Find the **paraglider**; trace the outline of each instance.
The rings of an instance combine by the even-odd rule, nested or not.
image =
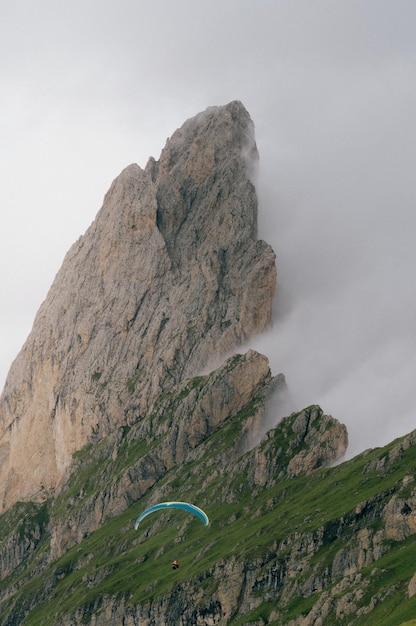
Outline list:
[[[153,513],[160,510],[171,509],[181,509],[194,515],[200,519],[205,526],[208,526],[209,522],[209,518],[204,511],[195,505],[185,502],[179,502],[176,501],[172,502],[165,502],[154,505],[144,510],[136,519],[134,525],[136,531],[140,523],[144,518]],[[168,562],[174,571],[179,568],[180,564],[178,560]]]
[[[140,523],[145,517],[154,512],[163,509],[168,509],[172,508],[181,509],[191,513],[196,516],[202,521],[205,526],[208,526],[209,522],[209,518],[203,510],[196,506],[192,504],[184,502],[165,502],[154,505],[148,508],[139,515],[136,519],[133,527],[137,530]]]

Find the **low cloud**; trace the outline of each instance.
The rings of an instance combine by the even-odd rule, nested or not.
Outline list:
[[[210,106],[241,99],[255,123],[259,155],[259,232],[276,250],[279,280],[273,332],[255,342],[270,359],[274,373],[284,372],[296,410],[314,402],[347,425],[350,435],[350,455],[369,446],[380,445],[416,426],[413,392],[416,369],[414,268],[416,264],[415,230],[416,94],[416,40],[414,36],[415,0],[364,0],[276,2],[268,0],[190,1],[141,3],[136,0],[73,2],[67,6],[46,0],[42,9],[10,3],[0,24],[3,117],[0,122],[0,159],[3,176],[0,192],[1,382],[31,327],[35,315],[69,247],[90,225],[112,180],[130,162],[144,166],[150,154],[157,158],[168,136],[188,118]]]

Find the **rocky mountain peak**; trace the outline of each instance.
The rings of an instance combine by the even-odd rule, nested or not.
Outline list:
[[[275,254],[269,245],[257,239],[257,200],[252,178],[258,160],[253,124],[244,106],[236,101],[225,106],[211,107],[188,121],[169,138],[158,160],[151,158],[144,170],[135,164],[126,167],[112,184],[95,219],[84,235],[71,247],[35,319],[31,333],[11,367],[0,401],[0,506],[7,509],[14,501],[40,497],[52,492],[62,480],[73,453],[94,437],[100,437],[148,412],[157,396],[186,378],[204,370],[249,337],[270,327],[276,282]]]
[[[273,377],[267,357],[250,349],[241,355],[236,347],[270,326],[276,273],[274,253],[266,242],[256,240],[257,202],[252,179],[257,161],[253,124],[239,101],[212,108],[187,121],[168,141],[158,161],[151,157],[144,170],[134,163],[123,170],[110,187],[95,221],[67,254],[23,348],[13,364],[0,400],[0,516],[0,624],[56,626],[126,624],[217,624],[221,626],[236,624],[302,626],[324,624],[409,624],[415,613],[416,510],[415,465],[416,430],[384,447],[341,462],[349,441],[346,427],[314,404],[283,417],[288,391],[283,373]],[[181,509],[158,510],[136,528],[133,521],[153,504],[172,501],[191,502],[204,509],[210,521],[207,527]],[[171,560],[180,560],[180,568],[172,572]]]

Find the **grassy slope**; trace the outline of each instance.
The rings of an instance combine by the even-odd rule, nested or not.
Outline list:
[[[194,501],[205,509],[211,521],[208,528],[182,511],[156,514],[145,519],[136,532],[133,528],[134,519],[147,503],[148,498],[143,498],[122,514],[111,520],[38,574],[34,572],[48,550],[48,535],[44,537],[33,554],[0,584],[0,592],[19,584],[20,590],[0,604],[0,623],[6,624],[11,605],[29,606],[32,598],[41,598],[22,623],[28,626],[46,626],[59,623],[59,615],[66,615],[82,605],[87,623],[89,611],[106,596],[127,597],[131,603],[142,603],[168,593],[176,586],[195,580],[209,598],[218,584],[210,573],[216,563],[235,560],[247,563],[263,556],[265,561],[276,558],[276,549],[284,538],[297,533],[312,533],[324,528],[327,539],[312,560],[318,571],[330,563],[338,550],[354,538],[355,527],[346,528],[340,537],[333,536],[330,528],[349,516],[359,502],[400,489],[403,476],[414,473],[416,460],[412,448],[403,453],[384,476],[374,470],[363,474],[363,467],[373,459],[387,454],[391,444],[385,448],[372,451],[335,467],[318,470],[311,475],[282,480],[270,488],[253,490],[242,476],[224,486],[224,475],[208,482],[211,459],[209,449],[201,460],[172,470],[162,481],[167,498]],[[407,585],[416,568],[416,543],[412,537],[404,542],[392,543],[391,550],[362,574],[370,581],[361,602],[364,607],[377,592],[384,598],[368,615],[355,620],[353,624],[397,626],[416,615],[416,598],[406,599]],[[284,608],[284,614],[277,622],[267,621],[277,603],[270,597],[249,615],[237,617],[232,623],[236,626],[260,620],[267,624],[282,624],[301,614],[306,614],[317,599],[318,594],[305,598],[296,598]],[[72,497],[87,484],[91,490],[93,479],[97,477],[97,464],[91,453],[85,455],[78,474],[73,476],[68,489]],[[33,505],[19,504],[19,520],[42,516],[46,519],[45,507],[33,510]],[[242,427],[238,416],[222,428],[221,442],[231,441],[234,433]],[[60,502],[50,503],[51,515],[65,514]],[[167,563],[174,558],[181,560],[181,568],[173,573]],[[12,524],[17,511],[13,510],[2,518]],[[229,503],[221,502],[224,491],[233,494]],[[352,624],[350,616],[338,624]],[[276,448],[282,444],[276,431]],[[123,471],[118,461],[117,472]],[[124,454],[129,463],[132,456]],[[30,532],[22,526],[21,532]],[[28,516],[22,512],[27,507]]]

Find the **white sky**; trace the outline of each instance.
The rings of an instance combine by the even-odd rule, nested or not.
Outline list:
[[[34,317],[69,247],[88,227],[101,206],[104,194],[122,169],[133,161],[144,167],[150,155],[158,158],[166,140],[185,120],[209,106],[241,99],[254,120],[260,157],[260,235],[272,244],[278,255],[279,287],[274,332],[252,344],[268,355],[274,373],[284,372],[293,397],[293,410],[315,403],[349,426],[351,454],[384,443],[416,427],[416,296],[415,289],[416,175],[416,2],[412,0],[77,0],[0,0],[0,157],[1,163],[0,220],[0,388],[12,361],[30,331]]]

